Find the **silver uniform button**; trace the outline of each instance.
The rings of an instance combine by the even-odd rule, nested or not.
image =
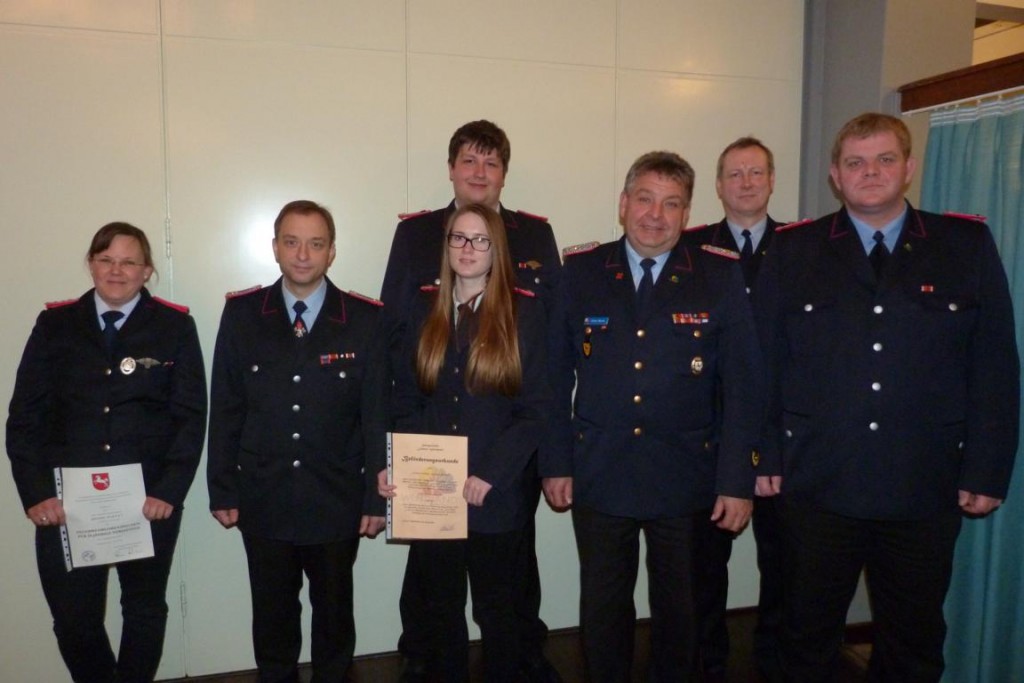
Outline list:
[[[291,437],[293,441],[298,441],[300,438],[300,434],[298,433],[293,433]]]
[[[955,312],[958,310],[958,306],[955,302],[951,302],[948,307],[951,312]]]
[[[299,383],[301,380],[301,376],[299,375],[294,375],[292,378],[293,383]]]
[[[294,460],[292,464],[293,468],[299,468],[301,465],[301,461],[297,459],[295,460]]]
[[[808,303],[804,305],[804,311],[807,312],[812,312],[814,308],[813,304]]]
[[[790,438],[793,436],[793,432],[791,430],[787,429],[785,432],[786,437]]]
[[[534,280],[535,284],[539,284],[541,283],[541,279],[539,277],[535,277]]]
[[[255,372],[254,373],[259,371],[259,365],[257,364],[253,364],[251,367],[251,372]]]
[[[112,370],[110,368],[106,368],[104,372],[105,376],[109,376],[112,374]]]
[[[877,431],[879,428],[879,423],[875,422],[871,422],[869,425],[869,429],[872,431]]]
[[[882,314],[884,311],[884,307],[880,305],[876,305],[875,307],[874,305],[873,312],[876,314]]]
[[[108,406],[104,406],[102,410],[103,413],[106,414],[110,412],[110,407]]]
[[[872,390],[876,392],[880,391],[881,389],[881,384],[878,382],[873,382],[871,386]]]
[[[110,444],[103,444],[102,449],[104,452],[108,452],[112,449],[111,448]]]
[[[883,350],[883,345],[879,342],[874,342],[876,343],[872,344],[872,349],[877,352],[879,352]]]
[[[341,378],[343,379],[347,377],[347,375],[346,371],[343,370],[339,372],[339,378]]]
[[[295,412],[299,412],[301,409],[299,405],[298,404],[294,404],[292,407],[292,411]]]

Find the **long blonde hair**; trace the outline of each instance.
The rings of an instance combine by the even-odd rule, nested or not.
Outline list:
[[[516,306],[513,271],[504,222],[498,212],[479,204],[471,204],[458,208],[449,218],[445,227],[439,292],[421,329],[416,355],[416,372],[418,385],[425,394],[434,393],[452,333],[454,280],[447,239],[456,220],[464,214],[475,214],[484,220],[491,242],[492,264],[476,314],[479,319],[478,333],[471,344],[465,375],[466,388],[472,394],[498,393],[508,396],[517,394],[523,381],[516,323]]]

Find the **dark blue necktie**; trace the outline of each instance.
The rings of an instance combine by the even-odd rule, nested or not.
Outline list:
[[[103,313],[101,316],[104,322],[103,332],[107,349],[111,350],[118,331],[115,323],[125,316],[121,311],[110,310]]]
[[[643,274],[636,292],[637,311],[644,312],[649,304],[654,284],[653,279],[652,269],[656,262],[653,258],[646,258],[641,261],[640,265],[643,270]]]
[[[876,231],[873,237],[875,244],[869,255],[869,259],[876,275],[876,277],[880,277],[882,273],[889,255],[889,251],[884,242],[884,234],[880,231]]]
[[[296,301],[293,305],[293,309],[296,314],[293,327],[294,335],[298,338],[304,337],[307,333],[307,329],[302,317],[303,312],[307,311],[307,305],[302,301]]]

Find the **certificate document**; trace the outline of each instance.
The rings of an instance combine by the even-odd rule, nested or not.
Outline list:
[[[468,437],[397,433],[388,433],[388,483],[396,485],[396,497],[388,499],[387,514],[387,539],[428,540],[466,539],[468,530],[468,507],[463,492],[468,470]]]
[[[66,565],[69,571],[75,568],[115,563],[154,556],[150,522],[142,515],[146,494],[141,463],[125,465],[69,468],[54,468],[58,495],[61,499],[67,520],[61,529]]]

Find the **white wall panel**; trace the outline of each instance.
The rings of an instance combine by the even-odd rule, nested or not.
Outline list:
[[[280,42],[300,44],[385,50],[403,50],[405,41],[404,19],[406,3],[402,0],[375,0],[371,2],[338,2],[334,0],[294,0],[290,2],[270,0],[163,0],[165,35],[213,38],[214,39]]]
[[[614,66],[616,0],[521,0],[514,2],[499,0],[433,0],[429,2],[409,2],[409,48],[411,52],[422,52],[476,57],[608,66]]]
[[[800,82],[781,82],[749,79],[699,78],[650,72],[625,72],[620,75],[617,128],[619,177],[623,178],[630,164],[642,153],[656,149],[667,149],[680,153],[695,168],[696,180],[690,219],[691,226],[722,219],[723,212],[714,187],[715,170],[718,156],[723,148],[738,137],[752,133],[772,149],[776,159],[776,190],[769,208],[775,215],[794,216],[797,206],[797,181],[799,154]]]
[[[643,2],[625,1],[621,3],[619,26],[619,67],[624,68],[765,78],[791,78],[800,81],[802,60],[803,2],[791,0],[655,0]]]
[[[134,32],[156,34],[158,25],[158,0],[0,0],[0,23],[108,31]]]

